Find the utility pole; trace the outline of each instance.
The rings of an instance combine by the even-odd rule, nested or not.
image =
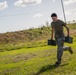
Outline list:
[[[63,0],[61,0],[61,3],[63,12],[65,23],[66,21],[66,17],[64,7]]]

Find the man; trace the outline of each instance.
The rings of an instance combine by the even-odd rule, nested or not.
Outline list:
[[[57,61],[54,66],[57,67],[61,64],[62,54],[63,56],[63,51],[69,51],[72,55],[73,53],[73,52],[71,48],[72,47],[65,46],[67,47],[64,47],[64,43],[65,39],[63,31],[63,27],[65,27],[67,30],[67,36],[69,36],[69,28],[65,25],[67,24],[57,18],[57,14],[55,13],[54,12],[51,16],[51,17],[53,21],[51,24],[52,28],[52,34],[51,39],[53,39],[53,35],[55,32],[55,38],[58,49],[57,47]]]

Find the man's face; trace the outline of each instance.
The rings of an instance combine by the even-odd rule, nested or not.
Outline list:
[[[57,17],[52,17],[52,19],[55,23],[57,21]]]

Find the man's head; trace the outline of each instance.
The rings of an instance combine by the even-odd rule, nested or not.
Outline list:
[[[51,17],[54,22],[55,22],[59,19],[57,19],[57,14],[56,13],[52,13]]]

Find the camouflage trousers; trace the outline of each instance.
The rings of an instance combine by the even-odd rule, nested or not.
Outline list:
[[[55,38],[57,46],[57,59],[60,60],[61,60],[63,53],[63,51],[65,51],[69,50],[69,47],[68,46],[64,46],[64,42],[65,40],[64,36],[60,37]]]

